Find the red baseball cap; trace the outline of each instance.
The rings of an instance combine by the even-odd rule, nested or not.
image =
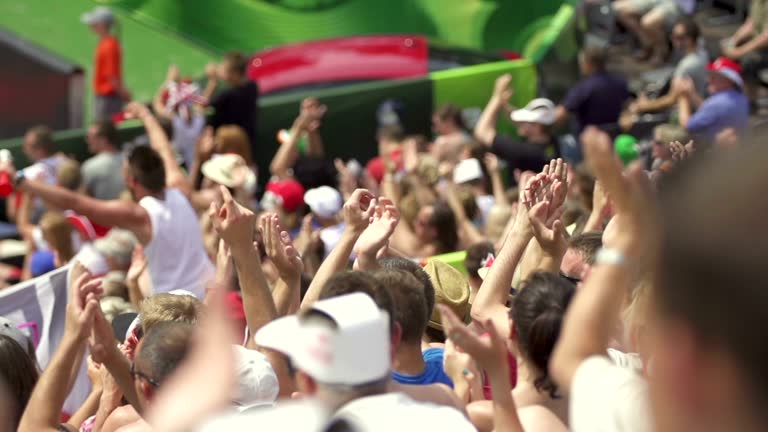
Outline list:
[[[375,157],[369,161],[366,167],[368,174],[380,184],[385,174],[385,168],[383,159],[380,157]],[[390,159],[394,162],[399,170],[403,169],[403,164],[402,149],[396,149],[389,153]]]
[[[296,211],[304,202],[305,189],[298,181],[291,179],[271,181],[266,185],[266,192],[261,202],[262,207],[269,209],[274,207],[275,204],[280,205],[284,211],[290,213]]]
[[[741,74],[741,68],[739,64],[730,58],[724,57],[720,57],[708,65],[707,69],[711,72],[719,74],[727,78],[739,87],[742,88],[744,84]]]

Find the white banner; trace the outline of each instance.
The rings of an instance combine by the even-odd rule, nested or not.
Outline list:
[[[67,277],[69,266],[65,266],[34,279],[21,283],[0,291],[0,316],[6,317],[15,324],[23,326],[22,330],[32,338],[37,344],[36,353],[38,362],[41,369],[45,369],[58,346],[64,331],[66,305],[68,300]],[[64,405],[64,411],[71,414],[75,412],[86,399],[90,391],[90,383],[86,375],[87,366],[84,358],[80,372],[73,388]]]

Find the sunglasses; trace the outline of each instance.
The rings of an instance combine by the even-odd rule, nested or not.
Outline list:
[[[137,370],[136,371],[135,363],[131,361],[130,368],[130,373],[134,378],[138,377],[145,380],[146,381],[151,385],[156,388],[160,386],[160,383],[147,375]]]

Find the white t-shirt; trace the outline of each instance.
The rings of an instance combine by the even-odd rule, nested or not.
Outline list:
[[[651,411],[649,406],[647,382],[639,375],[627,368],[614,364],[607,356],[592,356],[584,361],[578,368],[574,377],[570,394],[570,405],[569,414],[571,432],[651,432]]]
[[[357,399],[343,406],[334,417],[344,419],[359,430],[367,432],[420,432],[429,431],[452,432],[477,431],[463,414],[454,408],[415,401],[403,393],[388,393],[381,395],[371,396]]]
[[[196,145],[205,125],[205,117],[196,113],[192,113],[191,121],[188,122],[178,115],[174,115],[172,119],[173,135],[172,145],[181,154],[187,167],[190,168],[193,162]]]
[[[196,214],[185,196],[178,189],[166,189],[164,201],[150,196],[142,198],[138,203],[148,212],[152,226],[152,238],[144,248],[154,293],[163,293],[178,289],[184,289],[193,293],[201,300],[204,296],[206,285],[214,274],[214,268],[205,251],[201,231]]]

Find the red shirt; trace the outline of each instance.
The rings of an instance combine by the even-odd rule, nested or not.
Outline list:
[[[112,36],[106,36],[100,40],[97,46],[94,66],[93,81],[94,90],[97,95],[113,95],[117,93],[117,88],[114,82],[121,82],[121,49],[118,40]]]

